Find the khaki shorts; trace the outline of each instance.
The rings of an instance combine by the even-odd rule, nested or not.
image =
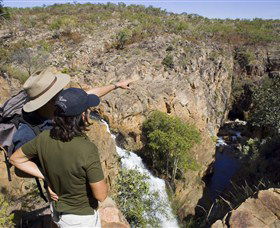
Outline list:
[[[101,223],[99,214],[98,210],[92,215],[77,215],[66,213],[60,213],[55,210],[51,203],[50,205],[52,217],[53,222],[59,227],[63,228],[70,227],[76,227],[87,228],[91,227],[101,228]]]

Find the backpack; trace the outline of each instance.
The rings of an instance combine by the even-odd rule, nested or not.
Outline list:
[[[5,162],[6,164],[8,176],[9,181],[11,181],[11,177],[10,168],[13,166],[9,163],[9,159],[13,152],[14,152],[13,137],[18,128],[20,123],[26,124],[32,129],[36,136],[41,132],[40,128],[37,126],[33,126],[25,121],[22,116],[22,109],[25,103],[27,103],[29,100],[28,96],[24,90],[22,90],[17,94],[6,101],[0,108],[0,150],[4,151]],[[38,178],[35,178],[41,197],[47,202],[47,200],[43,193],[41,185]]]

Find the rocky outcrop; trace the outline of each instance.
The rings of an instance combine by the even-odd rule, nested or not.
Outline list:
[[[225,216],[223,220],[219,220],[214,223],[211,227],[212,228],[238,227],[247,227],[245,228],[254,227],[280,227],[280,189],[271,188],[271,189],[260,191],[253,197],[248,199],[237,208],[230,213]]]
[[[109,186],[111,191],[113,191],[112,187],[114,184],[115,179],[117,176],[120,165],[119,164],[118,156],[116,152],[116,147],[115,142],[108,131],[106,125],[97,120],[94,120],[89,128],[89,130],[87,133],[89,139],[93,141],[97,147],[98,148],[101,162],[104,173],[105,179]]]
[[[126,220],[123,215],[120,211],[116,206],[111,206],[100,210],[101,221],[102,227],[107,228],[129,228],[130,226]]]

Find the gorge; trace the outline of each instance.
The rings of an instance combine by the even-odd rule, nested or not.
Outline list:
[[[194,146],[190,153],[200,166],[197,170],[188,170],[175,180],[171,199],[179,222],[185,226],[209,226],[232,210],[229,206],[223,206],[223,213],[207,218],[212,206],[211,192],[211,178],[215,178],[215,164],[226,152],[220,153],[216,145],[225,146],[222,137],[241,148],[248,146],[246,140],[257,137],[261,139],[267,130],[244,127],[241,136],[247,138],[239,138],[238,134],[232,132],[236,126],[224,127],[237,119],[246,120],[252,115],[252,88],[261,84],[264,78],[278,78],[280,73],[279,20],[212,20],[198,16],[169,14],[158,9],[136,6],[132,7],[110,4],[80,4],[76,5],[66,4],[34,9],[10,9],[11,16],[0,24],[0,95],[0,103],[17,92],[28,75],[25,70],[28,66],[32,69],[53,65],[63,72],[71,75],[71,86],[87,89],[112,83],[128,78],[136,79],[129,90],[116,90],[103,97],[98,111],[110,126],[111,132],[115,133],[118,146],[130,151],[136,151],[140,157],[146,142],[142,132],[142,125],[152,111],[158,110],[171,116],[176,116],[186,122],[196,126],[201,136],[201,143]],[[118,156],[119,149],[104,126],[94,123],[87,135],[97,144],[100,151],[102,163],[107,181],[110,185],[112,194],[120,168],[120,162]],[[5,188],[12,196],[26,193],[24,181],[15,177],[12,184],[8,183],[1,175],[1,188]],[[236,183],[248,174],[242,162],[237,172],[237,166],[232,167],[238,177]],[[20,57],[28,55],[36,56],[31,66]],[[279,152],[274,153],[276,162],[279,157]],[[1,174],[6,172],[3,164]],[[226,227],[229,223],[221,220]],[[250,158],[244,156],[243,162]],[[221,189],[228,191],[225,185]],[[234,208],[243,203],[239,202]],[[24,186],[20,190],[17,186]],[[215,192],[212,197],[216,198]]]

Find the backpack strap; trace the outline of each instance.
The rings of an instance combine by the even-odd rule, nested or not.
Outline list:
[[[39,178],[35,177],[36,182],[39,192],[41,198],[47,203],[48,201],[43,192],[41,184],[39,180]],[[44,184],[45,190],[47,186],[45,181],[44,180]]]
[[[7,155],[7,151],[2,147],[0,145],[0,152],[2,150],[4,152],[4,156],[5,160],[4,163],[5,161],[7,171],[8,179],[10,182],[11,180],[11,174],[10,169],[12,165],[10,163]]]

